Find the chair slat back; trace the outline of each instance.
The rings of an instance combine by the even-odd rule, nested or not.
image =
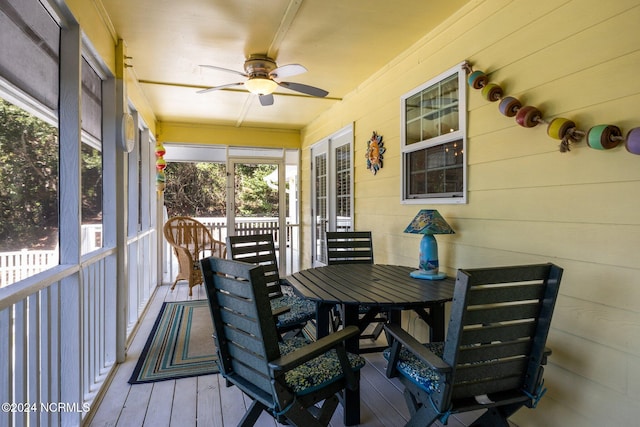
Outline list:
[[[270,298],[274,298],[282,296],[281,285],[274,242],[272,234],[252,234],[254,235],[227,236],[227,246],[231,259],[248,263],[260,265],[263,267],[268,294]]]
[[[370,231],[350,231],[348,232],[326,232],[327,261],[328,265],[343,264],[373,264],[373,249],[372,236]]]
[[[453,385],[440,403],[444,406],[448,405],[448,400],[514,390],[525,390],[532,394],[540,375],[541,363],[562,273],[562,269],[552,264],[533,265],[479,269],[459,270],[443,359],[453,367]]]
[[[272,399],[272,387],[269,375],[268,362],[279,357],[278,336],[273,318],[264,280],[263,267],[214,257],[210,257],[200,261],[215,332],[214,336],[219,360],[220,371],[223,376],[242,389],[249,388],[254,394],[257,390],[269,403]]]

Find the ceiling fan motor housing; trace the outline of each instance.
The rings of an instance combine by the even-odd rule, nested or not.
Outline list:
[[[277,65],[275,61],[265,55],[252,55],[244,62],[244,67],[246,74],[252,77],[257,76],[268,76],[270,72],[277,68]]]

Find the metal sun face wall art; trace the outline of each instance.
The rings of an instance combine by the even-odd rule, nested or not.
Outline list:
[[[367,150],[365,155],[367,160],[367,169],[371,170],[374,175],[378,172],[377,171],[383,167],[383,155],[386,150],[383,145],[384,145],[383,140],[382,142],[383,136],[379,135],[374,131],[370,139],[367,144]]]

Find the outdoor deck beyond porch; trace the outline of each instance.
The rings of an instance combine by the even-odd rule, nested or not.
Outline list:
[[[92,408],[91,417],[86,424],[90,426],[106,426],[129,427],[151,426],[155,427],[170,426],[208,426],[225,427],[236,426],[250,402],[236,387],[226,387],[224,379],[218,374],[145,384],[131,385],[127,382],[134,368],[161,306],[164,301],[188,300],[188,286],[182,281],[172,293],[166,284],[157,289],[128,348],[126,361],[117,367],[114,376],[101,401]],[[402,387],[398,381],[387,379],[384,373],[386,362],[380,353],[365,354],[367,362],[361,373],[361,425],[372,427],[396,427],[406,424],[408,417],[408,412],[402,392]],[[469,425],[479,414],[449,417],[448,426],[459,427]],[[278,426],[268,414],[263,414],[255,426]],[[343,426],[341,406],[339,406],[331,422],[332,427]],[[193,289],[193,299],[205,299],[204,287],[199,286]]]

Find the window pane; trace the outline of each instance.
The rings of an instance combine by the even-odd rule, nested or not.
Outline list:
[[[352,223],[352,213],[350,204],[351,198],[351,190],[350,186],[351,180],[351,154],[349,145],[343,145],[335,148],[335,155],[336,167],[335,174],[336,190],[335,194],[336,200],[337,230],[343,229],[347,230],[351,229]]]
[[[27,111],[0,98],[0,189],[0,267],[0,287],[6,286],[58,264],[58,173],[59,149],[57,128],[49,124]]]
[[[102,178],[102,87],[100,78],[87,61],[83,59],[82,64],[82,117],[83,141],[81,155],[81,195],[82,199],[81,216],[81,253],[85,254],[102,247],[102,209],[103,205]]]
[[[454,74],[430,86],[405,100],[405,146],[456,131],[460,129],[458,110],[459,104],[458,75]]]
[[[464,189],[463,184],[464,177],[463,170],[463,154],[461,141],[454,141],[411,152],[406,154],[409,167],[407,172],[408,198],[429,197],[460,197]]]
[[[82,214],[81,239],[81,253],[84,254],[102,247],[102,187],[103,183],[102,178],[102,155],[101,151],[86,143],[83,143],[81,156]]]
[[[328,174],[327,154],[323,153],[315,157],[315,197],[316,229],[315,235],[316,237],[316,258],[322,262],[326,262],[326,256],[324,236],[325,236],[328,218],[327,188]]]
[[[59,58],[59,37],[60,29],[58,25],[38,0],[3,0],[0,4],[0,75],[23,92],[27,93],[44,106],[52,110],[58,109]]]
[[[466,134],[465,116],[466,108],[466,89],[464,63],[435,77],[402,97],[404,104],[402,108],[404,130],[402,143],[403,159],[403,188],[402,201],[419,199],[424,200],[434,198],[439,203],[466,203],[466,164],[464,149]]]

